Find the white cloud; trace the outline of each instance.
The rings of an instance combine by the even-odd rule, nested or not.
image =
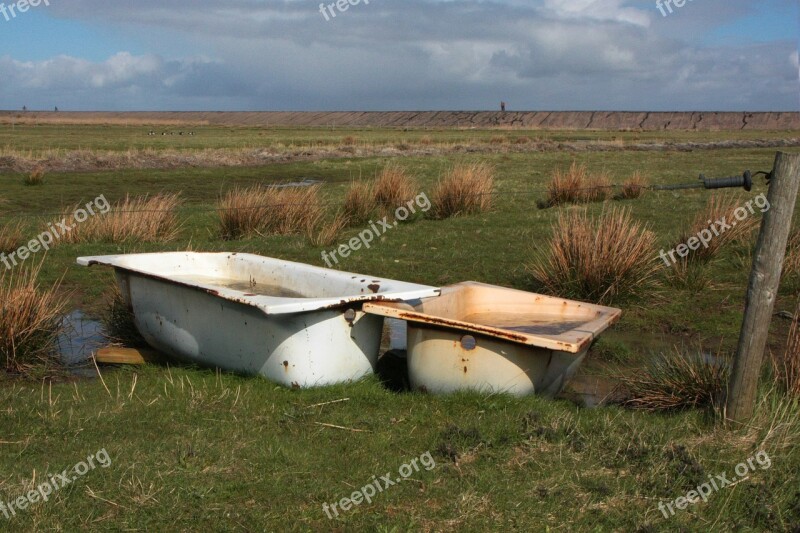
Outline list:
[[[327,23],[318,11],[318,2],[303,0],[179,0],[166,4],[160,0],[138,0],[135,5],[101,0],[72,0],[69,5],[54,3],[50,11],[62,17],[148,35],[147,42],[162,36],[186,41],[198,57],[173,58],[164,48],[140,55],[112,50],[105,61],[91,62],[81,58],[60,56],[34,63],[0,57],[0,106],[16,107],[21,99],[37,102],[68,101],[62,106],[199,109],[372,109],[493,108],[502,98],[518,109],[796,109],[797,51],[789,64],[785,59],[795,48],[792,42],[746,43],[712,47],[695,39],[696,29],[738,17],[748,8],[746,0],[733,0],[715,9],[695,1],[691,17],[654,18],[654,5],[626,0],[404,0],[378,0],[356,6]]]

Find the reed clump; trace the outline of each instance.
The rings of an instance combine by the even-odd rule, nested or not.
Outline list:
[[[218,202],[220,233],[224,240],[233,240],[254,235],[280,235],[307,234],[324,217],[325,209],[319,195],[320,185],[314,185],[309,187],[291,187],[271,186],[235,187],[224,194]]]
[[[67,300],[59,291],[59,282],[51,287],[42,287],[38,281],[41,264],[12,270],[0,269],[0,360],[8,373],[24,374],[34,368],[58,366],[57,346],[58,338],[63,329],[63,318],[67,305]]]
[[[25,237],[23,224],[15,222],[4,223],[0,222],[0,253],[9,254],[23,245]]]
[[[773,374],[777,382],[786,392],[795,397],[800,398],[800,301],[793,317],[793,318],[783,357],[776,355],[772,357],[773,370]]]
[[[431,196],[431,207],[428,217],[439,220],[457,216],[482,213],[488,211],[492,208],[495,177],[494,168],[484,163],[473,163],[471,164],[459,164],[448,171],[438,183]]]
[[[378,207],[388,210],[393,210],[417,196],[418,186],[415,180],[411,177],[406,169],[394,163],[391,163],[383,168],[375,180],[372,188],[374,200]]]
[[[552,207],[560,205],[569,204],[600,202],[610,199],[613,195],[613,183],[608,172],[590,173],[585,165],[580,165],[574,161],[567,170],[556,168],[553,172],[547,188],[547,198],[539,207]]]
[[[628,200],[641,198],[646,192],[648,185],[648,181],[644,174],[639,171],[635,171],[627,181],[623,183],[620,196],[623,199]]]
[[[38,186],[44,184],[45,169],[41,166],[37,166],[23,178],[23,184],[26,186]]]
[[[354,181],[348,189],[345,195],[342,211],[347,220],[350,225],[358,225],[368,222],[373,216],[378,206],[373,188],[373,183],[366,181]]]
[[[730,375],[730,365],[728,360],[719,356],[710,357],[700,353],[692,353],[686,350],[677,349],[670,353],[660,354],[650,361],[644,369],[631,376],[622,379],[629,395],[624,404],[635,409],[650,411],[676,411],[695,408],[716,408],[726,389]]]
[[[707,263],[716,257],[728,244],[747,239],[758,224],[758,218],[754,216],[739,204],[739,199],[733,195],[712,195],[708,200],[703,210],[697,213],[688,228],[684,229],[673,248],[680,257],[684,258],[690,263]],[[745,209],[746,216],[737,218],[735,214],[740,209]],[[700,240],[701,235],[706,238]]]
[[[553,226],[551,238],[528,267],[528,271],[535,285],[540,289],[554,295],[584,299],[601,303],[609,303],[621,297],[643,294],[657,285],[656,277],[659,267],[655,250],[655,235],[641,223],[632,219],[629,211],[615,207],[604,211],[596,218],[589,215],[586,209],[575,209],[560,213]]]
[[[800,272],[800,229],[794,229],[790,235],[788,242],[785,259],[784,258],[783,275],[786,276],[797,276]]]
[[[56,241],[75,244],[100,242],[109,243],[153,242],[167,242],[174,239],[181,230],[177,212],[181,204],[180,194],[174,193],[160,193],[153,196],[126,197],[115,205],[109,206],[105,213],[99,211],[82,222],[74,222],[73,214],[81,210],[85,210],[85,206],[78,205],[69,210],[63,217],[72,228]]]

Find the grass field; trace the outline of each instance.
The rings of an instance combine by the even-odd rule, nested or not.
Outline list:
[[[757,416],[746,428],[727,431],[704,411],[652,415],[615,406],[585,409],[565,400],[476,395],[446,397],[390,393],[375,379],[329,389],[289,391],[263,380],[182,367],[103,369],[104,381],[58,377],[40,382],[0,376],[0,502],[12,501],[46,478],[105,448],[112,461],[7,521],[0,511],[0,530],[74,530],[85,527],[114,530],[281,530],[474,531],[502,528],[515,530],[724,531],[795,531],[800,525],[800,427],[798,406],[764,382]],[[267,165],[146,169],[138,167],[45,173],[43,185],[25,186],[26,171],[0,170],[0,224],[21,222],[31,239],[66,208],[104,196],[112,203],[129,196],[177,191],[183,199],[179,237],[167,243],[63,244],[28,261],[42,261],[42,283],[60,280],[74,307],[98,315],[114,284],[111,271],[76,267],[76,256],[174,250],[249,252],[324,266],[321,251],[303,235],[221,240],[215,206],[220,194],[232,187],[313,179],[321,181],[323,199],[335,210],[353,179],[372,177],[390,161],[404,166],[428,194],[455,163],[488,163],[496,169],[494,208],[487,213],[438,221],[420,218],[386,234],[372,249],[358,251],[338,265],[344,270],[435,285],[471,280],[531,290],[526,266],[544,245],[559,211],[576,207],[538,208],[553,170],[578,162],[620,184],[638,170],[654,185],[694,182],[700,174],[725,176],[772,168],[776,148],[745,148],[642,151],[629,148],[638,143],[696,143],[800,137],[800,132],[667,133],[365,130],[221,128],[201,126],[147,128],[3,125],[0,131],[0,156],[67,157],[70,151],[219,150],[413,145],[429,153],[320,157]],[[679,345],[696,351],[730,353],[736,348],[754,238],[727,246],[711,265],[703,288],[673,283],[665,266],[658,289],[645,297],[614,302],[625,311],[621,322],[594,346],[585,372],[616,378],[634,373],[653,355]],[[649,192],[640,199],[608,202],[627,207],[656,233],[659,248],[671,248],[710,194],[704,190]],[[729,472],[763,450],[772,464],[667,519],[659,509],[715,475]],[[339,500],[428,451],[437,463],[331,520],[321,506]],[[788,277],[783,282],[774,310],[793,312],[800,280]],[[768,349],[779,354],[785,344],[789,321],[774,319]],[[559,151],[561,143],[615,143],[615,151]],[[524,149],[520,136],[555,143],[546,150]],[[752,193],[733,192],[742,203],[768,190],[760,180]],[[474,149],[456,154],[436,149],[456,144]],[[343,243],[365,228],[351,227],[336,240]],[[194,131],[194,136],[160,136],[161,131]],[[604,204],[589,204],[590,213],[600,214]],[[516,146],[520,150],[494,150],[498,146]]]

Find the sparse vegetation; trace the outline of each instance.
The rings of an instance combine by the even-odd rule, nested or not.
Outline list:
[[[656,274],[660,267],[657,262],[655,248],[655,235],[642,224],[631,217],[630,211],[618,208],[611,208],[595,218],[590,216],[586,209],[573,209],[560,213],[552,229],[552,237],[527,268],[537,288],[556,295],[586,299],[594,302],[609,303],[621,297],[642,294],[656,285]]]
[[[223,195],[218,204],[221,237],[226,240],[232,240],[254,235],[279,235],[308,234],[324,216],[324,207],[319,197],[319,185],[308,187],[235,187]]]
[[[428,214],[432,219],[443,219],[452,217],[486,212],[492,208],[495,178],[494,169],[487,164],[480,163],[474,164],[463,164],[457,165],[447,172],[434,189],[430,199],[432,207]]]
[[[6,372],[25,374],[33,368],[48,368],[57,364],[56,342],[62,330],[62,316],[66,308],[66,298],[60,293],[58,282],[54,287],[43,288],[38,281],[41,265],[11,270],[0,268],[0,358]]]
[[[667,353],[656,356],[645,367],[634,376],[625,377],[623,381],[630,395],[625,404],[633,408],[650,411],[670,411],[694,408],[716,408],[727,386],[730,375],[730,365],[727,359],[720,356],[713,357],[676,348],[672,353]]]
[[[177,236],[180,228],[177,212],[181,204],[180,194],[168,193],[161,193],[153,196],[127,197],[111,207],[107,213],[98,212],[81,223],[70,222],[73,228],[55,243],[100,243],[169,242]],[[64,218],[69,221],[73,219],[73,213],[85,206],[77,205],[65,212]]]

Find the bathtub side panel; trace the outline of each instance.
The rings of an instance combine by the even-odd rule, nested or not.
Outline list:
[[[258,374],[287,386],[306,387],[331,384],[358,379],[373,371],[380,343],[380,321],[358,312],[353,325],[345,319],[344,310],[332,310],[284,315],[266,316],[256,308],[218,297],[211,293],[152,278],[123,273],[120,286],[127,288],[138,330],[153,347],[187,362],[244,374]]]
[[[538,394],[551,397],[556,395],[578,367],[583,358],[583,354],[576,355],[499,340],[488,336],[479,336],[453,330],[408,325],[408,358],[410,383],[414,389],[437,394],[469,390],[490,393],[504,393],[520,396]],[[470,340],[466,343],[461,342],[465,337]]]

